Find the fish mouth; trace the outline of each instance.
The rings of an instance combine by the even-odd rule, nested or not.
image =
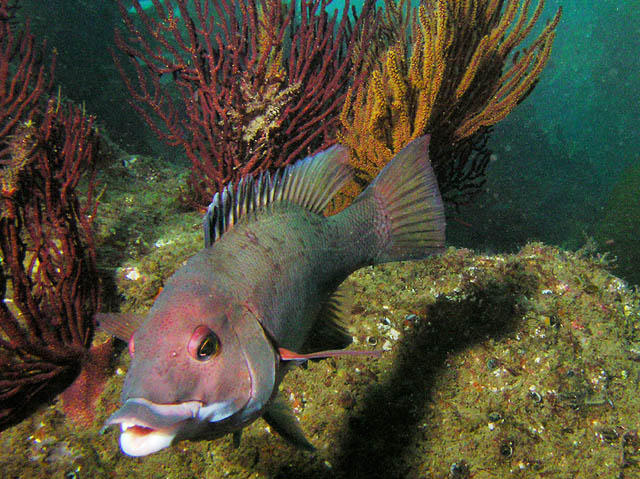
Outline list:
[[[221,401],[206,405],[200,401],[189,401],[172,404],[157,404],[143,398],[129,398],[121,408],[109,417],[102,429],[102,433],[110,426],[119,424],[121,429],[120,446],[125,454],[135,457],[144,456],[158,451],[171,445],[178,435],[182,437],[188,436],[195,431],[202,428],[203,423],[217,422],[229,417],[240,409],[234,401]]]

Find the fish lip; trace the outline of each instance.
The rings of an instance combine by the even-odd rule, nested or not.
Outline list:
[[[110,416],[105,423],[105,428],[112,425],[130,423],[134,425],[152,429],[164,429],[187,420],[195,419],[201,422],[217,422],[227,418],[237,412],[246,402],[240,405],[234,400],[220,401],[205,405],[202,401],[196,400],[170,404],[157,404],[143,398],[131,398],[126,400],[122,407]]]
[[[151,454],[171,445],[182,429],[199,423],[220,421],[229,417],[239,410],[233,401],[221,401],[206,405],[200,401],[189,401],[172,404],[157,404],[143,398],[130,398],[114,413],[108,418],[100,432],[104,432],[108,427],[119,424],[121,429],[120,444],[121,448],[125,454],[136,457]],[[192,425],[186,424],[191,421]]]
[[[119,423],[122,427],[129,424],[151,429],[166,429],[184,421],[195,418],[202,405],[201,401],[190,401],[172,404],[157,404],[143,398],[130,398],[114,413],[109,417],[105,423],[105,428]]]

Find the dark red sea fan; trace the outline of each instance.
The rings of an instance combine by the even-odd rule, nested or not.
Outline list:
[[[2,167],[3,184],[0,217],[0,248],[2,263],[0,270],[0,290],[3,300],[0,304],[0,427],[14,423],[41,401],[50,399],[71,383],[80,370],[92,340],[94,330],[93,317],[98,307],[99,296],[98,277],[91,225],[96,205],[91,186],[84,200],[80,200],[76,187],[88,168],[97,140],[90,121],[75,107],[58,107],[52,100],[41,124],[36,127],[32,120],[18,128],[9,142],[8,157]]]
[[[326,10],[327,0],[251,0],[247,1],[153,0],[154,9],[146,11],[134,0],[131,14],[119,0],[125,28],[116,32],[116,44],[132,61],[127,65],[116,60],[132,98],[132,104],[159,137],[171,145],[180,146],[193,165],[189,182],[195,196],[193,203],[207,206],[213,193],[240,177],[270,168],[283,166],[333,142],[337,121],[348,87],[360,83],[366,73],[362,67],[366,54],[365,45],[372,43],[378,17],[372,0],[365,1],[360,13],[350,12],[348,0],[342,12],[330,15]]]
[[[99,138],[91,120],[79,108],[63,106],[57,98],[48,98],[47,75],[28,29],[16,35],[11,21],[9,0],[0,0],[0,154],[0,343],[0,430],[18,422],[33,411],[37,405],[52,398],[70,384],[90,357],[89,351],[94,331],[93,317],[99,304],[99,286],[93,237],[91,229],[97,203],[94,195],[93,164]],[[85,181],[86,189],[82,199],[77,189],[80,181]]]

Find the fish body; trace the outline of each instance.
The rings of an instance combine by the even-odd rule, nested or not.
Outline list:
[[[420,137],[402,150],[350,207],[331,217],[320,214],[332,197],[351,178],[346,148],[335,146],[276,173],[246,179],[216,195],[204,219],[205,246],[170,278],[145,319],[129,321],[108,314],[100,317],[103,328],[128,341],[132,359],[122,391],[123,406],[109,418],[106,425],[121,425],[120,446],[126,454],[137,456],[153,453],[180,439],[212,438],[237,431],[261,416],[290,442],[311,449],[287,404],[276,396],[277,387],[287,369],[287,360],[329,355],[352,342],[343,322],[338,287],[349,274],[364,266],[390,261],[422,258],[442,250],[444,243],[444,218],[442,202],[428,158],[428,137]]]

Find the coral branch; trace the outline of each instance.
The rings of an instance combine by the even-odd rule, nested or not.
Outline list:
[[[361,67],[366,55],[365,45],[371,42],[378,18],[372,1],[367,0],[359,15],[328,15],[325,0],[253,0],[246,2],[217,1],[211,2],[194,1],[189,9],[187,0],[154,1],[154,13],[145,13],[137,0],[133,3],[136,14],[129,14],[119,1],[125,28],[115,34],[117,45],[131,60],[132,77],[121,62],[115,59],[131,96],[133,105],[157,135],[169,144],[181,146],[193,166],[189,184],[195,194],[194,203],[207,205],[212,195],[226,184],[244,175],[288,164],[306,154],[332,143],[342,105],[349,85],[359,85],[366,73]],[[350,11],[348,0],[344,11]]]
[[[96,154],[98,136],[89,119],[78,108],[62,106],[56,97],[47,101],[49,82],[40,58],[34,48],[34,40],[27,28],[19,35],[14,35],[8,0],[0,0],[0,89],[4,93],[0,107],[0,291],[2,298],[0,305],[0,429],[4,429],[32,412],[41,401],[50,399],[71,383],[88,357],[94,329],[93,316],[98,307],[99,297],[95,252],[91,227],[97,204],[94,196],[93,161]],[[83,200],[76,190],[82,178],[88,181]]]
[[[339,133],[339,140],[350,147],[360,186],[367,184],[392,156],[411,140],[426,133],[433,135],[430,145],[431,158],[443,194],[447,200],[457,203],[466,201],[481,188],[489,156],[485,146],[489,128],[507,116],[532,90],[549,57],[561,11],[552,20],[530,46],[512,55],[514,49],[526,39],[541,16],[545,0],[539,1],[533,13],[529,17],[530,0],[485,1],[473,0],[424,0],[418,9],[402,14],[402,1],[398,7],[388,0],[385,8],[394,14],[387,17],[386,32],[399,31],[392,25],[412,25],[411,34],[407,39],[403,30],[392,39],[367,84],[350,92],[340,117],[343,128]],[[506,69],[510,56],[513,64]]]

